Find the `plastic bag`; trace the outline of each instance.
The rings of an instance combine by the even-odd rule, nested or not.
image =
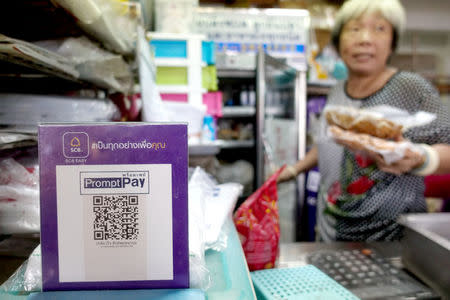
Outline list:
[[[352,107],[338,106],[329,105],[324,110],[325,117],[329,125],[335,125],[346,130],[350,130],[355,132],[369,134],[380,138],[391,139],[396,139],[401,135],[402,129],[402,125],[393,122],[384,117],[380,114],[374,112],[357,109]]]
[[[51,40],[34,42],[36,44],[48,50],[53,51],[67,59],[74,65],[79,73],[79,78],[96,84],[101,87],[115,90],[123,93],[130,94],[133,83],[133,76],[129,66],[121,55],[114,54],[101,48],[96,44],[87,38],[83,36],[75,38],[71,37],[60,40]]]
[[[400,136],[402,132],[414,127],[427,125],[436,119],[436,115],[425,111],[419,111],[411,114],[407,111],[387,105],[381,105],[372,107],[365,109],[359,109],[352,107],[336,105],[328,105],[324,110],[325,116],[329,125],[336,125],[344,129],[367,134],[381,138],[392,139],[396,139]]]
[[[201,202],[197,209],[201,210],[201,214],[197,211],[190,211],[190,218],[197,214],[199,220],[203,221],[202,226],[202,237],[205,244],[205,249],[213,249],[220,252],[226,245],[226,240],[223,240],[222,229],[227,217],[231,216],[238,198],[242,192],[243,188],[242,184],[230,182],[222,184],[218,184],[213,178],[202,169],[197,167],[194,171],[189,182],[189,189],[190,201],[196,201],[193,205],[197,205],[197,202]]]
[[[189,185],[189,248],[190,270],[190,287],[206,290],[210,287],[211,281],[209,271],[206,266],[205,255],[205,249],[213,249],[219,251],[226,247],[226,237],[222,233],[222,227],[226,220],[233,210],[238,197],[242,191],[242,185],[235,183],[218,184],[212,177],[199,167],[197,167],[190,176]]]
[[[239,235],[250,271],[273,268],[277,257],[279,248],[280,230],[277,200],[277,186],[276,181],[279,175],[285,166],[284,166],[276,172],[256,191],[239,207],[234,216],[234,222]]]
[[[138,54],[137,58],[139,69],[139,78],[141,83],[146,83],[140,86],[142,102],[142,121],[149,122],[166,122],[170,121],[168,113],[163,105],[159,90],[156,84],[156,67],[150,55],[151,51],[149,44],[145,37],[145,32],[142,27],[138,27],[138,38],[137,42],[138,48],[137,52]]]
[[[12,158],[6,158],[0,161],[0,234],[38,233],[40,228],[39,209],[39,189],[38,187],[39,173],[37,164],[32,164],[27,168]]]
[[[369,151],[380,154],[387,164],[391,164],[403,158],[407,150],[413,151],[419,155],[423,155],[423,150],[419,147],[408,141],[401,141],[397,142],[378,138],[367,134],[353,132],[349,130],[344,130],[336,126],[330,126],[327,133],[336,141],[351,148],[352,150],[365,152]]]
[[[201,139],[204,116],[205,116],[207,108],[204,104],[195,104],[179,102],[167,101],[162,101],[162,105],[164,109],[167,113],[170,121],[175,122],[188,122],[188,139],[189,144],[196,144],[200,143]]]
[[[0,291],[3,291],[9,294],[21,294],[19,295],[27,294],[31,292],[37,292],[42,290],[42,283],[41,260],[41,248],[39,244],[33,251],[28,259],[17,269],[13,275],[0,286]]]
[[[356,151],[367,151],[376,153],[381,155],[387,164],[391,164],[401,159],[405,156],[406,151],[410,151],[418,155],[423,155],[423,150],[419,147],[407,140],[402,140],[402,132],[412,127],[424,126],[432,122],[437,116],[426,111],[421,111],[411,114],[407,111],[394,107],[386,105],[377,106],[366,109],[359,109],[352,107],[333,105],[328,105],[324,111],[325,117],[328,124],[327,135],[343,145],[347,146]]]
[[[427,125],[436,119],[436,115],[432,113],[424,111],[418,111],[413,114],[411,114],[407,111],[394,107],[387,105],[378,105],[380,106],[371,107],[370,110],[372,112],[378,114],[387,119],[395,123],[399,124],[403,126],[403,131],[409,130],[409,128]]]
[[[132,1],[89,0],[80,1],[78,0],[55,0],[55,2],[67,10],[71,15],[75,17],[79,26],[90,35],[95,37],[103,43],[105,47],[109,48],[116,52],[124,54],[131,54],[134,49],[134,43],[136,35],[136,28],[138,21],[138,15],[135,11],[139,10]]]
[[[238,198],[244,187],[238,183],[226,183],[224,184],[217,185],[212,189],[210,190],[206,198],[205,221],[206,230],[205,235],[206,249],[213,249],[217,251],[223,250],[226,246],[226,235],[221,234],[222,232],[222,228],[228,216],[231,216]]]
[[[210,274],[206,267],[205,254],[205,221],[204,223],[205,215],[204,211],[205,203],[205,192],[203,186],[203,174],[199,168],[196,168],[189,181],[188,187],[189,211],[189,262],[190,284],[190,288],[198,288],[206,290],[210,285]]]

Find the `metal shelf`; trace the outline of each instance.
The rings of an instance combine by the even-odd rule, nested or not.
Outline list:
[[[256,112],[256,108],[253,106],[232,106],[228,107],[223,107],[222,111],[223,115],[223,117],[250,117],[255,116]]]
[[[220,151],[220,147],[216,144],[212,142],[212,143],[191,144],[188,145],[189,153],[190,156],[202,156],[215,155],[219,153]]]
[[[267,107],[265,113],[266,115],[271,116],[275,116],[273,117],[279,116],[283,116],[285,113],[286,112],[284,108],[282,107],[276,106],[274,107]]]
[[[217,145],[222,149],[226,149],[243,148],[250,148],[254,147],[255,143],[255,141],[253,140],[218,140],[213,143]]]
[[[254,70],[233,69],[217,69],[217,75],[220,79],[220,77],[225,78],[255,78],[256,76],[256,71]]]
[[[156,66],[167,67],[188,67],[190,64],[189,60],[185,58],[155,58],[154,61]],[[203,62],[199,65],[201,65],[201,67],[207,66],[207,64]]]
[[[195,156],[206,155],[215,155],[219,153],[221,148],[222,149],[247,148],[252,148],[255,144],[255,140],[215,140],[215,141],[203,143],[193,144],[189,144],[188,149],[189,147],[189,155]]]
[[[187,85],[157,85],[158,89],[160,93],[186,93],[192,92],[192,89]],[[208,91],[207,90],[202,88],[199,92],[201,93],[205,93]]]

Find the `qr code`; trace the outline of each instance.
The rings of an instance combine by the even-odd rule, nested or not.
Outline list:
[[[100,196],[93,196],[93,205],[94,221],[93,226],[94,240],[136,240],[139,234],[138,225],[139,217],[138,196],[132,195],[104,195]]]

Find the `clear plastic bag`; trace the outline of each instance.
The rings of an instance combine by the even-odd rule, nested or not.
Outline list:
[[[189,181],[189,240],[190,266],[191,287],[199,288],[206,290],[210,285],[209,272],[206,267],[205,256],[205,250],[212,249],[219,251],[223,250],[227,245],[226,237],[223,233],[222,228],[227,218],[230,217],[238,198],[242,191],[242,185],[235,183],[218,184],[213,178],[202,169],[198,167],[193,171]]]
[[[403,158],[407,150],[417,153],[419,155],[423,155],[423,150],[419,147],[409,141],[402,138],[402,132],[411,128],[426,125],[432,122],[437,117],[434,114],[423,111],[419,111],[413,114],[401,109],[387,105],[383,105],[372,107],[365,109],[357,109],[352,107],[329,105],[324,111],[325,117],[329,126],[327,130],[327,135],[336,141],[348,146],[353,150],[368,151],[376,153],[381,155],[387,164],[391,164]]]
[[[37,292],[42,290],[42,282],[41,259],[41,249],[39,244],[33,251],[27,260],[17,269],[13,275],[0,286],[0,290],[10,294],[27,294],[33,292]]]
[[[77,20],[80,27],[100,41],[108,48],[116,52],[124,54],[130,54],[134,49],[134,44],[136,36],[136,27],[138,23],[138,16],[136,4],[132,2],[128,1],[92,0],[55,0],[55,2],[70,12]]]
[[[82,36],[77,38],[67,38],[63,40],[54,40],[34,42],[39,46],[55,52],[68,60],[74,65],[79,73],[79,78],[96,84],[102,87],[120,91],[124,93],[130,93],[132,88],[133,78],[130,67],[120,55],[114,54],[101,48],[86,37]]]
[[[222,228],[228,216],[230,218],[236,204],[237,200],[243,189],[242,185],[237,183],[226,183],[224,184],[216,185],[213,189],[208,192],[206,199],[206,214],[205,218],[206,226],[205,239],[206,245],[206,249],[213,249],[217,251],[223,250],[226,246],[226,235],[222,235]]]
[[[39,189],[38,185],[39,175],[38,166],[36,165],[27,169],[13,158],[6,158],[0,161],[0,234],[38,233],[40,228],[39,209]]]
[[[190,287],[199,288],[206,290],[210,284],[210,276],[209,272],[206,268],[205,253],[205,238],[204,234],[205,224],[204,218],[205,218],[204,208],[205,204],[205,194],[201,180],[199,177],[203,176],[200,168],[196,168],[189,181],[188,189],[189,209],[189,249]]]
[[[356,133],[349,130],[344,130],[335,126],[330,126],[328,132],[329,136],[341,144],[349,146],[353,151],[369,151],[380,154],[387,164],[391,164],[403,158],[407,150],[410,150],[419,154],[421,156],[423,152],[421,148],[408,141],[399,141],[399,142],[381,139],[364,133]]]

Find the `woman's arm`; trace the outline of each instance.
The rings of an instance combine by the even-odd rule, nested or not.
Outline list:
[[[438,167],[433,174],[450,174],[450,145],[446,144],[436,144],[431,147],[437,152],[439,158],[439,162]]]
[[[293,165],[288,165],[283,171],[280,175],[277,180],[279,183],[291,180],[300,174],[311,169],[312,168],[317,165],[318,159],[318,153],[317,144],[308,151],[303,160],[299,160]]]

